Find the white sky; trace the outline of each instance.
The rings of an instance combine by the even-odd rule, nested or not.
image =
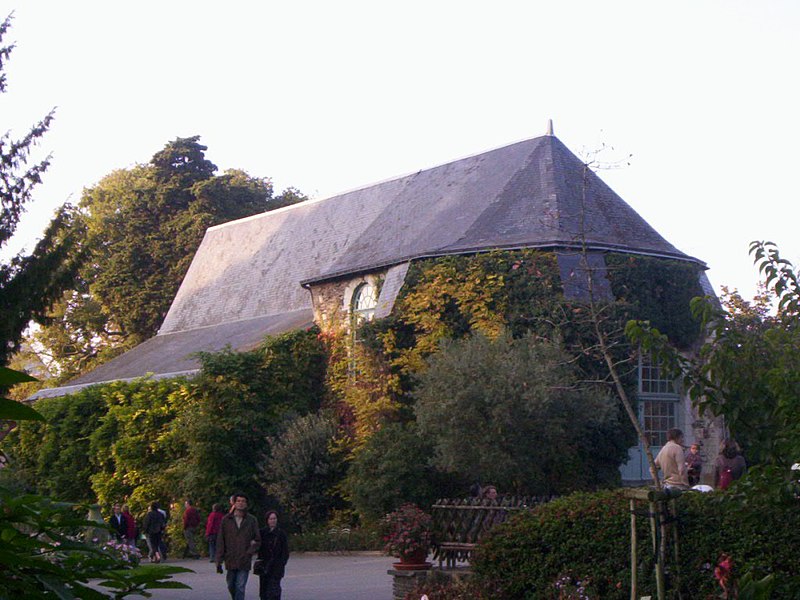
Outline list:
[[[214,164],[272,178],[277,192],[290,185],[314,197],[323,197],[542,134],[550,117],[559,138],[579,156],[604,144],[615,148],[606,161],[632,154],[631,164],[599,175],[657,230],[682,251],[708,262],[712,284],[737,288],[749,299],[759,278],[747,251],[750,240],[767,239],[778,243],[785,257],[800,263],[797,180],[800,127],[800,1],[674,1],[667,3],[607,1],[365,1],[139,0],[135,2],[74,0],[0,0],[2,15],[16,11],[7,40],[18,42],[7,68],[10,92],[0,97],[0,130],[21,134],[55,105],[57,118],[41,146],[54,160],[16,237],[3,254],[32,246],[59,204],[79,200],[81,191],[115,169],[146,162],[171,139],[199,134]]]

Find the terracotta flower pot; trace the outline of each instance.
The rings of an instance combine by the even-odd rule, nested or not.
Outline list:
[[[412,552],[401,555],[399,563],[393,563],[393,567],[397,570],[426,570],[431,568],[431,563],[426,561],[428,549],[419,549]]]

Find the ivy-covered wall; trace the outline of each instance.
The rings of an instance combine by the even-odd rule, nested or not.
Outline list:
[[[13,461],[0,475],[8,483],[70,501],[99,502],[107,509],[112,503],[125,499],[135,512],[143,512],[148,503],[157,500],[166,505],[188,495],[207,510],[213,502],[225,501],[233,490],[245,490],[256,506],[263,506],[266,500],[263,488],[254,479],[255,468],[268,450],[268,437],[277,434],[289,419],[316,411],[325,401],[326,353],[317,328],[306,331],[296,331],[269,339],[257,350],[239,353],[229,351],[201,356],[203,371],[195,379],[141,380],[92,386],[72,395],[42,400],[35,405],[47,417],[47,423],[25,422],[9,435],[4,446]]]
[[[681,261],[620,254],[607,254],[606,263],[614,297],[625,306],[629,318],[650,321],[653,326],[666,335],[678,348],[687,349],[699,341],[700,325],[691,315],[690,302],[692,298],[705,295],[699,282],[699,268],[694,264]]]
[[[560,341],[577,362],[587,380],[609,378],[598,351],[595,329],[585,303],[565,297],[555,254],[530,249],[444,257],[417,261],[411,265],[390,317],[361,325],[358,344],[353,344],[344,323],[329,323],[327,332],[330,354],[329,385],[333,396],[340,405],[344,419],[353,430],[356,450],[385,421],[410,419],[415,375],[425,369],[426,358],[437,351],[441,340],[461,338],[476,332],[494,338],[506,330],[516,337],[530,333],[543,338]],[[600,303],[601,327],[611,341],[631,395],[635,397],[636,375],[635,352],[623,337],[623,327],[628,318],[647,319],[685,349],[698,339],[699,327],[689,313],[689,299],[702,293],[697,265],[670,260],[618,254],[606,254],[607,274],[616,302]],[[358,364],[357,374],[353,374],[352,363]]]

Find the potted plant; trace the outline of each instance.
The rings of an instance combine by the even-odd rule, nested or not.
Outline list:
[[[432,517],[413,504],[407,503],[385,516],[382,523],[384,534],[384,553],[400,558],[400,562],[393,565],[398,569],[424,569],[430,567],[430,563],[425,562],[430,547],[432,534]]]

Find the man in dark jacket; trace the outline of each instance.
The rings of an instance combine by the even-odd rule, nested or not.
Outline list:
[[[221,573],[223,561],[227,571],[226,578],[228,589],[232,600],[245,600],[245,590],[251,567],[252,556],[259,550],[261,539],[257,519],[248,513],[248,499],[244,494],[238,493],[234,495],[233,511],[223,517],[217,539],[216,555],[217,571]]]
[[[188,556],[195,559],[199,558],[200,556],[196,548],[196,531],[201,522],[200,516],[198,510],[192,505],[192,501],[188,499],[185,502],[185,510],[183,514],[183,527],[184,537],[187,545],[184,554],[184,559]]]
[[[113,532],[114,538],[118,541],[122,541],[126,538],[127,530],[127,521],[125,517],[122,513],[120,504],[113,504],[113,513],[109,520],[109,525]]]

